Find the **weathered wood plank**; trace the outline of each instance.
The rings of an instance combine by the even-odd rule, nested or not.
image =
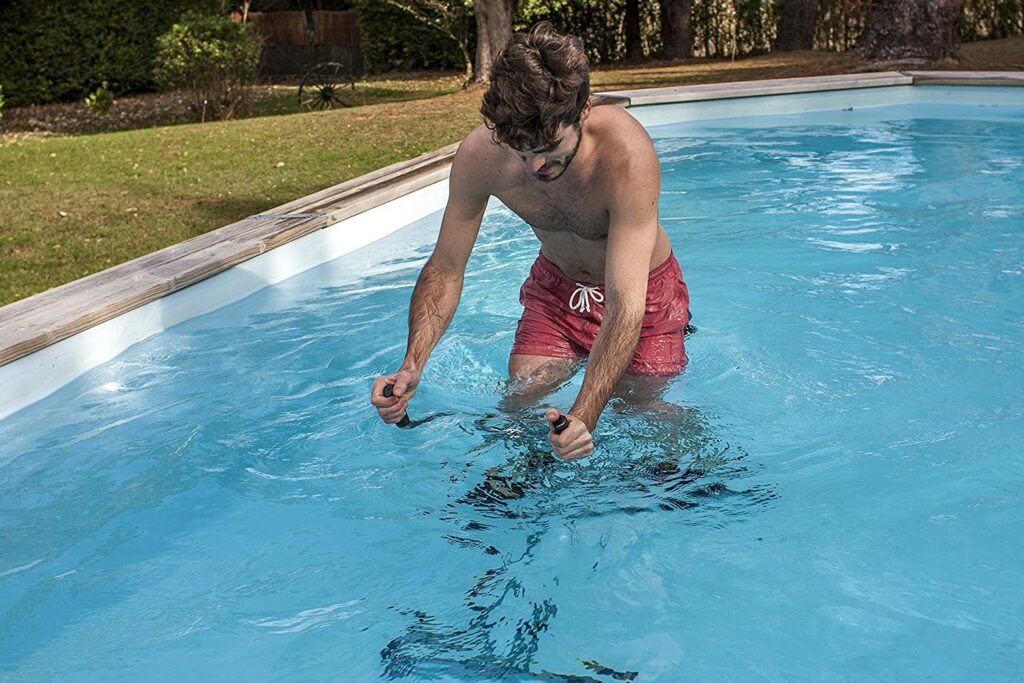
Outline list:
[[[157,252],[148,258],[145,268],[116,277],[104,271],[105,278],[96,278],[90,283],[75,282],[80,286],[68,288],[62,297],[49,300],[43,307],[20,311],[14,317],[0,319],[0,365],[90,328],[105,321],[218,273],[266,251],[268,240],[285,239],[287,231],[267,222],[262,231],[208,245],[203,249],[165,259]],[[326,224],[326,217],[318,215],[303,226],[294,226],[291,232],[305,234]]]
[[[913,78],[915,84],[981,85],[1009,85],[1024,86],[1024,71],[905,71],[904,74]]]
[[[404,162],[391,165],[183,242],[0,308],[0,366],[216,274],[265,252],[446,177],[457,145],[450,145]],[[309,217],[284,219],[281,215],[311,213]]]
[[[295,200],[275,208],[267,213],[288,213],[312,210],[325,201],[331,202],[339,201],[355,193],[382,186],[413,173],[442,164],[450,163],[460,143],[454,143],[409,160],[394,164]]]
[[[8,325],[21,323],[24,319],[37,319],[40,308],[47,307],[58,303],[84,305],[88,300],[79,300],[84,296],[89,299],[106,290],[116,291],[128,284],[137,282],[159,264],[173,262],[194,253],[209,249],[235,237],[242,236],[264,225],[275,224],[274,220],[249,217],[240,221],[153,253],[144,256],[11,304],[0,310],[0,345],[8,329]]]
[[[708,84],[647,89],[614,91],[604,94],[628,98],[631,106],[734,98],[860,88],[882,87],[898,85],[910,85],[914,82],[911,77],[898,72],[879,72],[875,73],[821,76],[786,79],[774,79],[718,84]]]
[[[356,196],[341,204],[330,206],[325,206],[321,209],[325,216],[328,224],[334,224],[382,204],[398,198],[415,190],[445,179],[449,174],[450,164],[443,167],[436,168],[423,171],[415,178],[415,182],[400,182],[380,189],[372,196]]]
[[[629,98],[627,97],[613,95],[606,93],[600,93],[592,95],[591,100],[592,106],[598,106],[607,105],[623,107],[628,107],[630,103]]]

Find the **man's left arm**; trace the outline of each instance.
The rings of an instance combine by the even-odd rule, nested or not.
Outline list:
[[[592,451],[590,436],[606,404],[631,362],[638,342],[644,315],[650,264],[659,232],[658,203],[660,192],[660,170],[657,156],[647,135],[641,128],[629,142],[629,147],[623,155],[622,168],[617,170],[610,194],[608,241],[605,268],[605,301],[601,327],[591,350],[582,388],[568,416],[582,421],[587,433],[585,437],[565,431],[567,450],[562,457],[579,457]],[[552,434],[552,444],[559,450],[558,436]]]

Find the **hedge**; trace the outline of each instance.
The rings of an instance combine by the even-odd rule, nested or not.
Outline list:
[[[399,70],[462,70],[462,58],[456,43],[436,29],[429,27],[408,13],[382,0],[356,0],[353,4],[359,15],[362,57],[364,70],[375,73]],[[467,12],[467,20],[470,33],[470,50],[472,55],[475,25],[472,15]]]
[[[167,31],[186,11],[215,12],[220,9],[220,0],[76,0],[72,2],[55,0],[6,0],[0,3],[0,80],[9,106],[81,100],[105,81],[114,94],[152,89],[157,37]]]

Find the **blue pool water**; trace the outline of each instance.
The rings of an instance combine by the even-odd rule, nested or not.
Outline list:
[[[516,292],[537,250],[526,226],[500,207],[487,215],[458,316],[436,351],[412,410],[435,419],[406,432],[379,423],[367,400],[371,378],[396,366],[404,350],[406,305],[419,268],[429,252],[437,219],[152,338],[0,423],[0,680],[514,680],[1021,681],[1024,654],[1024,107],[912,106],[813,115],[665,126],[651,130],[665,170],[661,214],[689,281],[698,331],[687,340],[691,364],[665,394],[679,409],[650,415],[609,407],[598,426],[596,455],[570,464],[549,459],[541,409],[499,412],[507,355],[520,309]],[[551,399],[567,409],[580,383],[579,376]]]

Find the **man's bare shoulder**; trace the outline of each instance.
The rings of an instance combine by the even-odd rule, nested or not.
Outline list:
[[[493,143],[490,130],[485,125],[481,124],[471,131],[463,140],[458,149],[458,154],[468,159],[471,158],[485,157],[497,154],[501,148]]]
[[[593,116],[596,131],[599,136],[600,148],[606,151],[608,159],[619,168],[619,164],[629,165],[638,161],[648,165],[652,162],[657,165],[657,158],[652,141],[646,130],[635,118],[620,107],[608,105],[593,108]]]
[[[506,178],[510,172],[509,165],[510,157],[507,150],[493,141],[490,129],[482,124],[468,134],[461,143],[456,154],[453,171],[467,180],[492,192],[506,183]]]

